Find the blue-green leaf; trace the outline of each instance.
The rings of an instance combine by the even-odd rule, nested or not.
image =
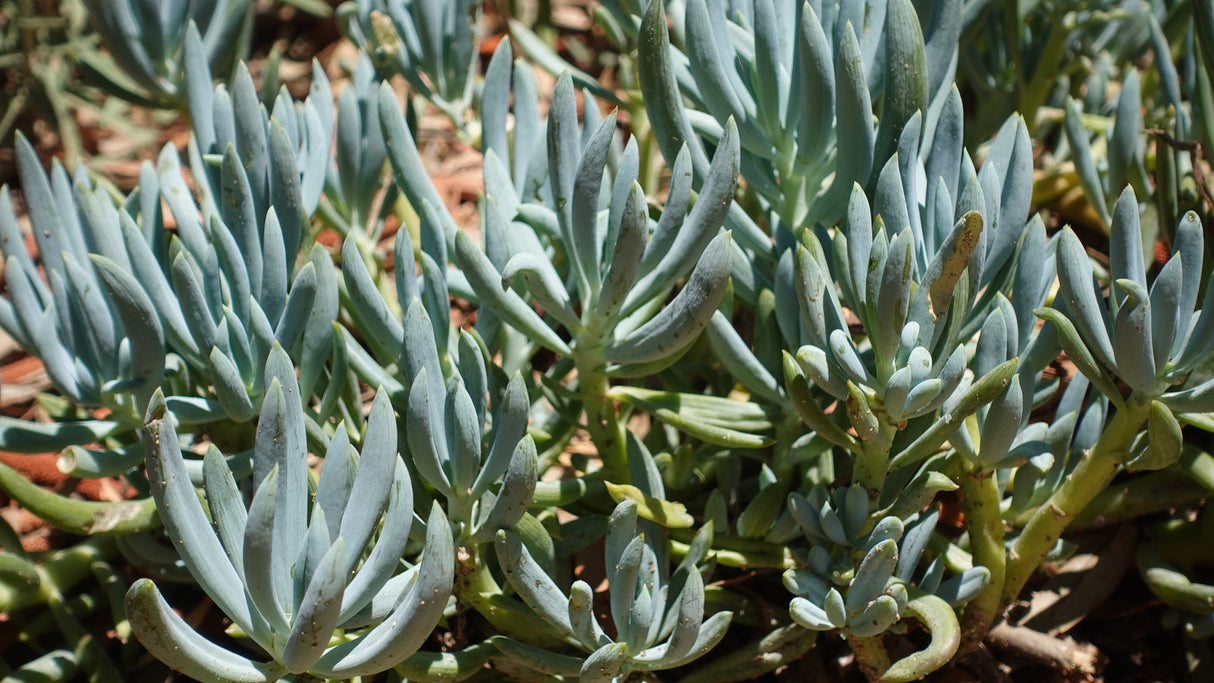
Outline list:
[[[1115,284],[1125,295],[1114,321],[1113,340],[1114,355],[1118,376],[1133,388],[1147,395],[1158,394],[1152,334],[1150,297],[1144,287],[1135,281],[1127,279],[1118,279]]]
[[[451,528],[441,508],[435,503],[428,518],[424,553],[418,567],[416,581],[391,614],[361,638],[329,648],[312,669],[314,673],[333,678],[370,675],[389,668],[415,653],[428,637],[441,618],[450,596],[455,572],[455,551]]]
[[[456,260],[464,271],[471,285],[484,304],[488,306],[504,321],[528,335],[535,342],[564,355],[571,353],[568,345],[512,290],[502,288],[500,275],[485,255],[464,232],[460,232],[456,237]],[[485,215],[488,220],[493,214],[493,210],[486,210]],[[493,203],[491,198],[486,202]]]
[[[1106,319],[1103,314],[1103,308],[1098,301],[1093,279],[1092,268],[1082,244],[1069,227],[1060,232],[1057,251],[1060,294],[1064,299],[1072,322],[1086,345],[1097,359],[1108,367],[1113,367],[1113,348],[1109,337]]]
[[[705,248],[688,281],[667,307],[623,340],[618,340],[609,347],[608,356],[614,362],[649,362],[670,356],[682,350],[693,341],[707,324],[724,293],[730,273],[731,241],[729,232],[717,237]]]
[[[495,545],[498,557],[509,583],[533,611],[543,620],[554,625],[564,634],[574,636],[568,614],[568,599],[536,561],[517,535],[510,530],[498,530]]]
[[[352,312],[357,315],[362,324],[362,329],[380,352],[391,358],[401,346],[404,333],[398,318],[389,311],[364,262],[358,248],[356,236],[352,232],[344,242],[342,248],[342,267],[347,293],[352,303]]]
[[[289,671],[300,673],[307,671],[324,653],[339,622],[347,575],[344,566],[346,551],[343,539],[338,537],[319,562],[303,595],[279,659]]]
[[[736,126],[729,122],[724,136],[718,144],[697,200],[669,247],[651,271],[646,272],[637,282],[627,297],[622,309],[624,315],[631,313],[685,275],[705,251],[710,241],[716,238],[732,203],[736,186],[740,153]],[[652,243],[646,249],[647,253],[659,247]]]
[[[884,91],[880,120],[875,142],[873,159],[879,163],[889,158],[897,147],[903,128],[915,112],[926,113],[928,101],[928,76],[924,40],[915,8],[909,0],[895,0],[887,6],[884,35],[885,40]]]
[[[692,130],[682,103],[682,97],[674,73],[670,53],[670,40],[663,2],[651,1],[645,11],[640,28],[638,44],[638,58],[640,87],[657,144],[669,164],[685,143],[690,149],[693,166],[701,177],[709,167],[708,158],[699,139]]]
[[[149,407],[144,439],[148,449],[147,465],[149,482],[167,532],[175,541],[178,552],[189,566],[196,581],[226,614],[239,624],[248,625],[252,623],[250,608],[247,602],[243,582],[235,569],[206,516],[185,466],[172,416],[165,409],[162,394],[156,392]]]
[[[219,683],[269,683],[279,680],[286,670],[274,662],[259,663],[220,647],[195,631],[166,603],[153,582],[148,579],[139,579],[126,594],[125,610],[133,630],[143,645],[159,659],[179,671],[197,680]]]
[[[397,459],[397,427],[395,415],[386,392],[382,388],[377,392],[371,407],[363,440],[363,447],[357,473],[351,486],[349,498],[341,518],[339,537],[345,539],[350,551],[345,559],[345,571],[351,572],[357,564],[363,548],[371,537],[388,500]]]
[[[165,350],[164,334],[155,308],[142,287],[135,278],[108,259],[94,255],[91,259],[98,275],[110,295],[131,345],[133,379],[142,382],[139,394],[148,398],[151,391],[158,387],[164,378]]]

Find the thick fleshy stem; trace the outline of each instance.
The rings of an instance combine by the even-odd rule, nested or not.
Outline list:
[[[898,426],[890,423],[879,401],[869,397],[865,391],[849,383],[849,396],[846,402],[848,416],[859,438],[862,450],[853,459],[853,480],[864,487],[870,501],[870,509],[877,507],[890,467],[890,460],[893,441],[898,431]]]
[[[962,502],[974,565],[986,567],[990,573],[990,580],[984,589],[966,605],[961,625],[962,635],[960,650],[964,653],[981,643],[990,627],[1001,614],[1004,578],[1006,566],[1005,531],[999,503],[1001,497],[998,483],[994,473],[967,463],[967,471],[961,479],[963,498]]]
[[[578,392],[582,399],[589,434],[603,463],[607,480],[616,483],[630,483],[628,468],[625,433],[613,400],[607,395],[610,385],[606,372],[607,360],[604,353],[604,341],[607,336],[606,321],[591,310],[583,317],[584,330],[579,334],[574,350],[574,358],[578,374]]]
[[[890,666],[890,659],[887,651],[882,641],[882,636],[861,637],[849,634],[847,641],[856,658],[856,660],[865,676],[870,682],[877,683],[884,680],[882,675]]]
[[[48,554],[36,567],[37,583],[32,588],[28,586],[0,585],[0,611],[11,613],[46,601],[54,595],[70,591],[83,580],[91,575],[91,565],[95,562],[104,561],[117,553],[117,544],[111,537],[95,537],[68,548]]]
[[[1020,535],[1010,548],[1004,584],[1002,604],[1007,605],[1016,598],[1033,573],[1076,515],[1102,491],[1125,459],[1130,445],[1148,416],[1150,401],[1132,395],[1125,403],[1125,407],[1113,415],[1096,444],[1087,452],[1061,486],[1032,516]]]

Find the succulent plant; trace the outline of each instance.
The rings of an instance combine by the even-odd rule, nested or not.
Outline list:
[[[80,421],[36,435],[18,424],[10,434],[16,450],[57,450],[114,436],[108,464],[95,454],[63,461],[70,472],[90,477],[123,472],[139,460],[137,450],[127,447],[154,390],[164,387],[168,403],[185,423],[200,423],[222,416],[240,423],[254,417],[263,389],[261,370],[271,347],[276,341],[318,360],[302,365],[309,391],[322,371],[337,313],[337,285],[331,260],[322,250],[312,249],[306,262],[299,264],[307,214],[306,149],[299,152],[279,118],[267,118],[246,69],[237,80],[235,111],[222,86],[213,93],[205,66],[194,65],[192,98],[219,113],[220,129],[242,131],[229,142],[262,161],[247,169],[230,143],[209,185],[210,166],[198,149],[215,150],[215,116],[196,117],[192,156],[197,202],[187,183],[176,148],[165,146],[157,166],[142,165],[140,189],[119,204],[105,187],[94,184],[81,167],[71,179],[57,162],[47,178],[27,140],[18,138],[21,176],[28,197],[38,205],[32,218],[46,281],[38,272],[7,202],[0,209],[0,237],[9,263],[10,298],[0,305],[0,326],[44,361],[59,393],[80,405],[108,409],[108,419]],[[312,105],[294,105],[284,93],[274,110],[298,136],[297,117],[319,119]],[[188,30],[188,55],[202,54],[197,31]],[[328,89],[318,80],[317,92]]]
[[[197,31],[202,51],[196,56],[204,60],[210,72],[226,75],[248,52],[253,22],[253,4],[245,0],[222,0],[198,3],[185,0],[173,0],[161,3],[85,0],[92,22],[108,49],[112,62],[98,53],[85,51],[79,55],[86,67],[95,75],[106,81],[110,91],[138,102],[151,102],[178,107],[184,104],[187,87],[184,67],[188,62],[183,53],[189,31]]]
[[[116,658],[80,625],[97,606],[113,608],[118,638],[132,631],[155,657],[194,679],[263,681],[376,677],[445,682],[493,675],[514,680],[749,680],[795,661],[832,632],[842,636],[870,681],[914,681],[977,646],[1071,526],[1135,521],[1143,532],[1137,551],[1144,582],[1201,637],[1211,628],[1197,539],[1209,529],[1198,503],[1214,489],[1214,459],[1181,426],[1214,431],[1214,318],[1198,200],[1213,109],[1208,70],[1214,11],[1175,3],[1056,6],[1047,19],[987,3],[609,0],[594,9],[618,74],[611,91],[513,18],[479,78],[476,5],[428,0],[356,0],[338,10],[343,31],[362,49],[338,100],[318,63],[307,100],[295,102],[270,67],[260,91],[225,39],[247,29],[246,4],[91,4],[104,37],[117,61],[134,76],[111,79],[131,97],[186,104],[193,132],[185,152],[168,145],[127,196],[82,169],[43,166],[26,138],[15,142],[29,233],[8,193],[0,193],[0,246],[6,256],[0,326],[44,364],[56,394],[37,398],[49,423],[0,416],[0,449],[60,453],[60,468],[78,477],[121,476],[127,501],[72,500],[0,465],[0,487],[30,511],[89,540],[45,555],[25,552],[8,525],[0,525],[0,604],[33,618],[13,674],[121,680]],[[420,99],[438,108],[484,156],[476,236],[462,228],[429,174],[416,136]],[[170,607],[199,589],[231,623],[223,645]],[[1083,228],[1108,228],[1108,268],[1088,257]],[[889,633],[908,633],[923,649],[895,659]],[[150,577],[123,591],[117,559]],[[534,66],[558,76],[546,110]],[[946,533],[940,508],[959,510],[965,533]],[[789,609],[766,610],[779,574]],[[1054,230],[1043,212],[1058,208],[1077,225]],[[76,594],[92,579],[105,588],[104,600]],[[1098,50],[1057,75],[1059,62],[1089,48]],[[386,80],[399,74],[411,86],[408,102]]]
[[[624,474],[622,434],[606,393],[608,378],[647,375],[676,361],[706,325],[725,290],[733,249],[729,233],[718,234],[733,194],[736,172],[737,140],[728,133],[715,153],[711,172],[694,207],[688,210],[691,189],[689,159],[686,153],[674,167],[674,185],[662,217],[655,225],[649,217],[643,192],[636,183],[638,147],[627,144],[609,184],[604,175],[616,128],[614,114],[596,123],[591,107],[579,132],[572,80],[566,76],[558,81],[548,122],[548,186],[540,195],[552,204],[528,204],[517,188],[527,185],[530,165],[520,164],[520,152],[514,151],[513,172],[525,174],[513,179],[493,147],[486,152],[486,199],[482,208],[486,249],[483,253],[464,233],[457,236],[455,258],[474,293],[498,321],[523,332],[533,343],[570,358],[578,373],[578,386],[593,436],[615,477]],[[499,49],[490,70],[504,73],[510,54]],[[688,279],[668,305],[662,306],[677,280]],[[504,120],[504,112],[485,110],[488,123]],[[562,274],[551,264],[554,253],[567,263]],[[541,318],[526,301],[538,303],[550,319]],[[568,330],[569,343],[557,331],[560,326]]]
[[[342,4],[337,10],[346,34],[370,56],[379,70],[387,75],[400,74],[408,81],[412,89],[444,112],[459,126],[463,125],[465,113],[472,99],[476,70],[475,38],[480,9],[477,4],[466,0],[443,2],[436,0],[356,0]]]
[[[208,642],[171,610],[151,580],[138,580],[128,592],[126,608],[135,633],[148,649],[175,669],[200,680],[274,681],[284,674],[308,672],[334,678],[371,674],[388,669],[415,653],[444,612],[454,576],[454,548],[449,522],[437,506],[428,516],[422,560],[401,574],[396,572],[408,544],[413,516],[412,485],[408,471],[396,451],[397,421],[386,395],[379,393],[366,424],[361,455],[354,451],[342,424],[329,444],[324,470],[310,502],[302,405],[290,358],[276,346],[265,367],[269,383],[258,426],[252,483],[257,489],[247,507],[237,482],[216,448],[209,450],[203,475],[210,521],[185,470],[173,417],[159,394],[149,406],[147,436],[149,477],[166,529],[199,584],[236,625],[264,650],[270,661],[258,661]]]
[[[458,536],[482,543],[491,540],[496,529],[514,527],[530,507],[536,486],[537,470],[535,443],[526,433],[530,401],[521,376],[516,373],[504,390],[493,395],[493,406],[489,406],[485,396],[489,385],[481,350],[469,332],[462,332],[459,347],[459,370],[445,383],[435,354],[421,351],[428,348],[424,338],[430,323],[423,316],[420,301],[415,299],[406,316],[405,325],[417,333],[406,347],[409,371],[413,376],[406,413],[410,426],[407,436],[411,457],[422,478],[448,502],[447,516],[458,528]],[[488,490],[500,480],[501,485],[496,492]]]
[[[6,259],[6,282],[11,296],[0,305],[0,323],[16,341],[43,359],[49,376],[61,395],[85,406],[107,406],[119,416],[132,417],[164,378],[165,335],[153,305],[129,269],[122,268],[104,254],[129,262],[125,239],[147,249],[146,238],[127,212],[102,199],[104,191],[95,189],[82,169],[72,181],[61,164],[55,163],[48,178],[27,138],[19,134],[16,139],[22,185],[34,208],[30,217],[35,246],[44,266],[45,280],[28,251],[8,197],[0,199],[0,228]],[[103,437],[121,425],[112,420],[108,429],[95,429],[84,438],[91,440]],[[19,447],[20,437],[9,447]]]
[[[379,110],[375,100],[379,84],[368,56],[361,52],[350,85],[344,89],[338,99],[335,121],[335,160],[326,176],[326,187],[320,207],[321,215],[346,235],[359,227],[373,240],[383,231],[383,218],[391,209],[399,190],[395,183],[384,183],[383,170],[387,157],[387,145],[383,136],[376,134],[379,130]]]
[[[624,500],[612,512],[607,538],[606,571],[611,593],[611,614],[617,636],[609,638],[593,613],[593,591],[585,581],[576,581],[567,596],[538,564],[518,537],[507,529],[497,532],[496,549],[510,584],[539,616],[554,625],[566,639],[589,655],[583,658],[549,652],[503,636],[492,639],[496,648],[539,673],[561,676],[580,676],[580,680],[623,681],[634,671],[653,671],[677,667],[694,660],[716,645],[724,636],[732,615],[721,611],[704,620],[704,583],[697,565],[702,559],[711,538],[711,525],[700,533],[692,550],[671,574],[666,564],[666,549],[649,534],[637,531],[638,511],[635,501]]]
[[[1131,187],[1121,193],[1112,219],[1110,244],[1109,297],[1102,302],[1090,262],[1075,234],[1065,228],[1058,239],[1059,298],[1052,309],[1037,309],[1036,314],[1056,326],[1059,342],[1080,371],[1114,408],[1097,441],[1049,501],[1065,514],[1050,520],[1038,507],[1015,542],[1004,597],[1018,591],[1027,577],[1028,566],[1044,555],[1069,514],[1077,513],[1118,468],[1159,469],[1178,462],[1183,444],[1180,416],[1209,409],[1206,402],[1211,384],[1206,364],[1208,341],[1205,329],[1212,319],[1205,301],[1197,308],[1204,246],[1200,221],[1193,212],[1186,215],[1176,230],[1175,252],[1148,288],[1136,197]]]

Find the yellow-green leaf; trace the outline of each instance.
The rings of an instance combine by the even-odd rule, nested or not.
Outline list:
[[[637,505],[637,512],[639,516],[669,528],[689,528],[694,524],[694,520],[683,504],[658,499],[645,494],[635,486],[606,482],[606,486],[611,497],[617,504],[626,500],[633,500]]]

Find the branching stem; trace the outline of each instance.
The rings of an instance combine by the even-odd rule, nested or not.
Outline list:
[[[1001,496],[997,479],[993,473],[967,463],[967,472],[961,479],[963,505],[974,565],[986,567],[990,572],[990,580],[985,588],[966,606],[962,623],[961,653],[965,653],[980,643],[1001,612],[1006,565],[1005,536],[1004,524],[999,504]]]
[[[1084,455],[1059,489],[1033,515],[1009,551],[1002,603],[1006,605],[1016,598],[1032,574],[1055,544],[1072,519],[1103,489],[1121,464],[1131,443],[1148,415],[1150,401],[1132,395],[1125,403],[1125,408],[1115,413],[1094,447]]]

